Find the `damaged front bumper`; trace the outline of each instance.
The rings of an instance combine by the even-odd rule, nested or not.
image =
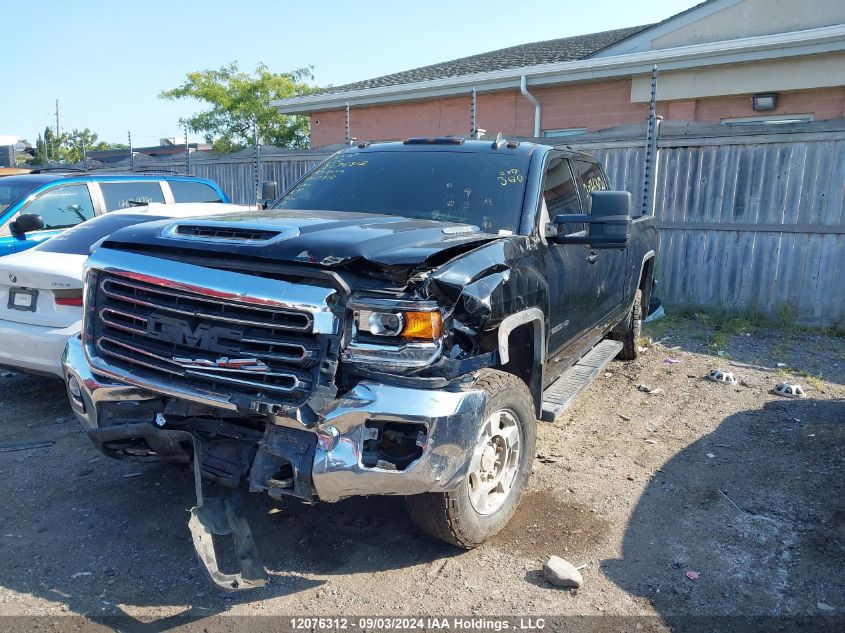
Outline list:
[[[135,385],[129,385],[92,373],[79,338],[69,340],[62,362],[70,401],[75,414],[99,449],[114,457],[141,457],[189,463],[192,458],[192,443],[185,437],[203,442],[204,458],[219,470],[204,465],[203,475],[213,479],[218,472],[247,476],[252,491],[266,491],[272,496],[292,495],[308,501],[334,501],[357,495],[408,495],[454,490],[466,474],[478,426],[485,404],[485,394],[459,378],[438,389],[420,389],[365,379],[317,412],[318,422],[307,427],[290,417],[268,416],[265,431],[245,430],[237,438],[230,423],[222,434],[218,425],[212,433],[199,434],[209,420],[187,418],[171,424],[165,416],[169,396]],[[222,437],[239,447],[215,463],[215,437]],[[397,460],[379,453],[398,446],[402,449]]]

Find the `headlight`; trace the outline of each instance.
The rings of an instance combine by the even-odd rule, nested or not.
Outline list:
[[[354,303],[352,307],[355,321],[355,335],[361,334],[410,340],[433,340],[441,338],[443,327],[442,316],[435,303],[427,302],[404,302],[372,299],[366,302]]]
[[[353,312],[354,324],[352,339],[343,351],[344,360],[360,365],[385,366],[399,370],[425,367],[438,359],[442,351],[443,318],[436,302],[425,302],[379,299],[358,299],[352,300],[349,306]]]
[[[359,311],[359,320],[358,329],[361,330],[362,322],[371,334],[381,336],[400,336],[404,327],[404,313],[378,312],[374,312],[366,310]]]

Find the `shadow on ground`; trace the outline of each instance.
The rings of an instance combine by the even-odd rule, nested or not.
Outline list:
[[[459,550],[423,537],[408,519],[402,498],[354,498],[340,503],[308,506],[295,501],[276,503],[265,495],[246,495],[246,510],[259,551],[273,579],[267,587],[231,595],[211,588],[194,553],[187,525],[189,508],[195,503],[191,472],[185,467],[117,462],[98,454],[70,414],[61,383],[24,376],[8,379],[4,392],[19,395],[21,412],[3,411],[7,424],[0,434],[0,444],[55,439],[55,445],[31,450],[0,453],[0,498],[5,509],[0,517],[0,587],[68,605],[68,610],[122,630],[167,630],[187,618],[203,618],[226,612],[233,605],[293,594],[325,583],[325,579],[305,577],[368,573],[423,564],[457,554]],[[150,607],[181,612],[175,618],[166,613],[148,623],[122,618],[131,607]],[[51,411],[47,420],[27,421],[26,414],[37,407]]]
[[[603,572],[627,592],[648,598],[669,624],[684,622],[688,616],[835,616],[845,622],[845,500],[845,401],[806,400],[769,402],[762,408],[729,415],[715,431],[678,453],[657,472],[639,500],[625,532],[621,559],[604,561]],[[720,630],[730,626],[730,620],[721,622]]]

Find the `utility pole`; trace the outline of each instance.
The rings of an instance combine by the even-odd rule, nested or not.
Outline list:
[[[61,133],[60,132],[60,121],[59,106],[59,102],[58,97],[55,102],[55,106],[56,128],[56,138],[60,137]]]
[[[130,160],[130,168],[133,172],[135,169],[135,164],[133,146],[132,147],[131,131],[127,131],[128,137],[129,150]]]

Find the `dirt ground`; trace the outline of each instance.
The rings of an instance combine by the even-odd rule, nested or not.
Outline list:
[[[182,614],[206,618],[219,615],[503,614],[649,616],[664,629],[688,616],[845,616],[845,338],[762,328],[725,335],[712,319],[657,323],[647,334],[657,339],[634,363],[614,362],[556,424],[539,423],[537,458],[528,492],[510,526],[491,542],[468,553],[420,536],[406,516],[400,498],[367,498],[311,507],[252,494],[247,500],[252,529],[273,581],[264,589],[228,595],[211,589],[194,555],[186,523],[194,495],[190,473],[181,467],[115,462],[100,455],[77,428],[60,383],[19,374],[0,378],[0,615],[83,615],[93,625],[115,615],[128,615],[150,630],[165,630]],[[542,561],[553,553],[581,565],[585,583],[578,591],[553,588],[542,579]],[[776,383],[791,376],[807,388],[805,400],[788,400],[770,393]],[[715,367],[733,370],[740,381],[735,387],[702,379]],[[46,442],[25,450],[8,450],[23,442]],[[652,395],[637,389],[637,384],[661,391]]]

